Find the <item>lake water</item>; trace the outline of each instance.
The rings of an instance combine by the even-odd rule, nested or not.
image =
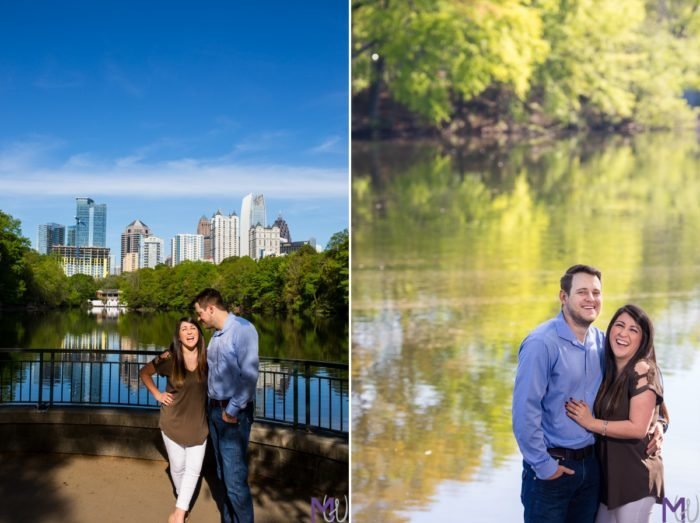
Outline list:
[[[172,338],[177,320],[185,314],[178,312],[141,313],[131,312],[115,315],[89,314],[81,309],[37,313],[21,312],[0,312],[0,347],[75,349],[143,350],[160,351],[167,348]],[[302,359],[348,363],[348,339],[347,322],[316,321],[312,322],[296,319],[287,320],[254,316],[250,318],[258,330],[260,356],[290,359]],[[205,339],[209,340],[212,332],[205,330]]]
[[[49,401],[59,404],[94,404],[128,406],[158,405],[142,384],[138,375],[139,368],[154,356],[143,354],[132,354],[127,351],[145,350],[157,353],[167,348],[181,313],[171,313],[95,315],[81,310],[69,310],[44,313],[3,313],[0,317],[0,348],[62,349],[74,352],[55,355],[55,369],[49,362],[54,360],[45,352],[42,366],[38,353],[19,355],[0,354],[0,401],[33,404]],[[259,350],[261,357],[321,361],[313,365],[300,365],[274,361],[261,361],[257,393],[257,417],[292,423],[296,420],[303,424],[307,421],[311,425],[347,432],[349,424],[348,369],[328,363],[348,364],[347,322],[336,324],[318,322],[310,325],[300,321],[252,317],[260,337]],[[159,387],[164,390],[165,380],[160,378]],[[205,339],[209,339],[211,332],[205,330]]]
[[[353,145],[352,288],[352,432],[353,518],[357,521],[474,521],[521,521],[520,487],[521,457],[511,430],[511,401],[519,343],[532,328],[558,313],[558,281],[564,270],[575,263],[589,263],[603,270],[604,307],[596,325],[604,330],[615,309],[628,301],[642,306],[655,321],[658,362],[663,372],[671,425],[664,444],[667,498],[691,497],[694,515],[700,493],[700,409],[700,151],[697,135],[645,135],[633,139],[565,140],[552,145],[444,148],[430,143]],[[658,504],[652,521],[663,521]]]

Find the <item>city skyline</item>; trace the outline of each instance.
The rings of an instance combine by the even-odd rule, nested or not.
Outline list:
[[[143,220],[135,218],[121,228],[119,234],[119,243],[114,249],[107,245],[110,250],[111,265],[110,272],[123,270],[123,262],[125,243],[125,232],[131,227],[143,225],[149,232],[147,236],[154,236],[163,239],[166,244],[166,250],[162,252],[163,260],[172,256],[172,252],[170,248],[171,242],[177,235],[190,235],[199,234],[198,230],[202,219],[206,218],[211,223],[217,215],[221,214],[221,209],[218,209],[209,215],[203,213],[195,225],[190,230],[180,231],[169,237],[165,237],[159,234]],[[38,225],[34,235],[30,238],[33,248],[41,253],[42,242],[42,231],[47,225],[63,227],[66,231],[62,245],[69,245],[68,238],[69,225],[65,223],[47,221]],[[85,206],[85,201],[95,203],[90,197],[75,197],[77,209],[75,211],[76,217],[80,212],[81,206]],[[276,226],[281,219],[287,233],[289,232],[288,224],[282,212],[277,212]],[[248,194],[243,198],[239,211],[232,211],[226,215],[232,214],[238,216],[242,214],[245,201],[252,194]],[[326,245],[320,242],[317,237],[313,235],[307,238],[301,238],[301,241],[315,240],[315,243],[322,246]],[[261,192],[254,195],[259,201],[263,201],[264,196]],[[104,204],[99,205],[109,216],[109,208]],[[112,236],[108,226],[107,228],[107,237]],[[262,221],[267,223],[267,218],[265,214]],[[244,240],[239,235],[239,240],[242,244]],[[126,252],[132,252],[129,247]],[[74,215],[74,220],[79,221]]]
[[[188,6],[180,3],[168,4],[167,14],[156,5],[140,6],[137,14],[114,2],[26,5],[11,3],[0,7],[0,43],[12,51],[0,66],[0,108],[4,124],[0,130],[0,209],[21,221],[23,234],[37,247],[37,226],[50,222],[74,226],[75,198],[83,195],[107,206],[107,245],[115,266],[120,262],[120,235],[126,225],[139,218],[167,242],[178,233],[195,233],[198,219],[204,214],[240,212],[240,202],[247,193],[265,194],[270,218],[281,212],[299,240],[313,237],[324,246],[333,234],[349,227],[348,118],[348,7],[318,0],[294,6],[279,2],[271,12],[269,6],[247,5]]]

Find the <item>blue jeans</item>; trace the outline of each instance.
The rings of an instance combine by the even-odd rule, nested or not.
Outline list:
[[[600,469],[596,455],[592,455],[582,460],[574,460],[558,459],[560,464],[575,471],[574,475],[565,474],[554,480],[544,480],[536,478],[535,473],[531,466],[523,461],[521,500],[524,507],[524,523],[594,523],[599,501],[600,477]]]
[[[238,413],[238,422],[234,424],[223,421],[222,416],[222,407],[210,407],[208,416],[210,433],[216,461],[218,478],[224,483],[226,498],[222,504],[222,519],[224,523],[254,523],[252,495],[248,484],[247,450],[251,427],[253,420],[253,404]]]

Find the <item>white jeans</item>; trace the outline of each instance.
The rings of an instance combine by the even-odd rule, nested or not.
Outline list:
[[[625,504],[610,511],[605,504],[600,503],[595,523],[641,523],[650,522],[652,513],[655,497],[646,497],[639,500]]]
[[[204,457],[206,446],[206,441],[200,445],[192,446],[184,446],[177,443],[168,438],[165,433],[161,431],[169,459],[170,468],[170,472],[178,497],[176,503],[176,507],[188,511],[191,499],[198,481]]]

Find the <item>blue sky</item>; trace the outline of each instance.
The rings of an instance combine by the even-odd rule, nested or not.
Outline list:
[[[23,234],[35,243],[38,224],[50,222],[73,224],[76,197],[84,195],[108,206],[107,244],[118,262],[120,235],[127,224],[138,218],[168,243],[176,233],[194,233],[200,216],[210,216],[217,210],[240,213],[241,198],[249,192],[265,194],[270,224],[281,211],[295,241],[314,237],[324,245],[333,233],[348,227],[348,3],[340,0],[170,2],[102,1],[55,1],[0,2],[0,209],[21,220]]]

